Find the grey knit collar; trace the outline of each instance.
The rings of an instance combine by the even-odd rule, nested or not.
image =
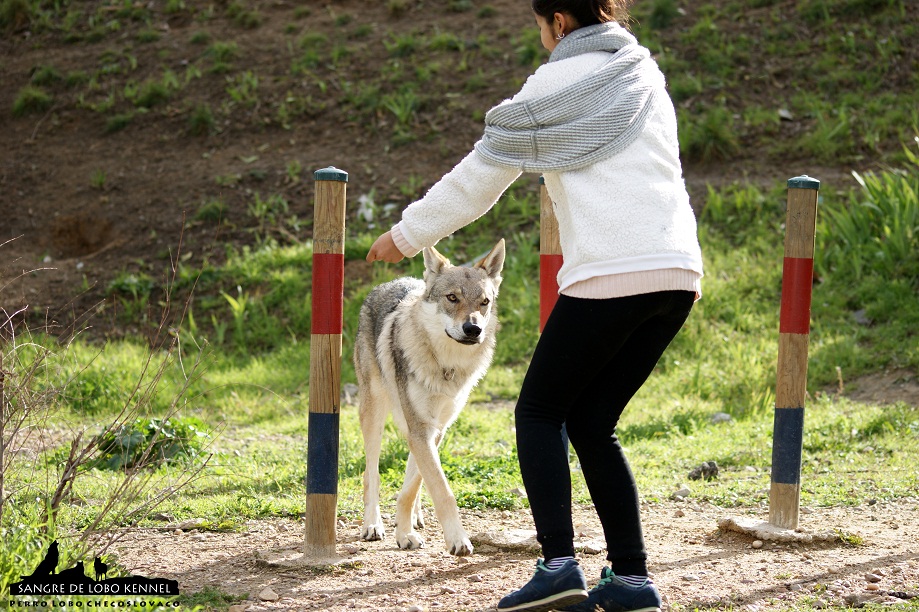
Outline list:
[[[577,29],[560,40],[550,56],[548,62],[554,62],[588,52],[603,51],[613,53],[629,45],[637,44],[636,38],[616,22],[607,22]]]
[[[505,102],[491,109],[485,116],[486,127],[483,137],[475,146],[476,151],[491,163],[528,172],[559,172],[583,168],[621,152],[641,133],[655,97],[665,90],[664,78],[647,49],[639,45],[634,37],[617,24],[612,22],[578,29],[560,41],[550,57],[550,63],[592,51],[610,51],[610,59],[598,69],[575,83],[540,98],[516,102]]]

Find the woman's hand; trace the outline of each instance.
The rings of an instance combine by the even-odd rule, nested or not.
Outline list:
[[[381,261],[389,263],[397,263],[405,257],[395,244],[390,232],[386,232],[377,238],[369,251],[366,259],[368,262]]]

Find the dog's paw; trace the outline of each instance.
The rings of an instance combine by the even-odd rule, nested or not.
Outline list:
[[[365,525],[362,529],[361,538],[365,541],[378,541],[383,539],[385,535],[385,530],[382,524],[373,524],[369,525]]]
[[[410,532],[402,536],[397,538],[397,543],[400,549],[408,550],[415,549],[421,549],[424,545],[424,539],[416,533]]]
[[[425,527],[424,515],[420,512],[416,512],[418,513],[413,513],[413,519],[412,521],[414,529],[423,530]]]
[[[448,544],[450,554],[456,556],[469,556],[473,554],[473,546],[468,538],[464,538]]]

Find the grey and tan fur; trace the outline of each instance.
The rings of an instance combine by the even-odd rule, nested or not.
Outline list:
[[[361,308],[354,358],[359,387],[360,420],[367,463],[363,479],[365,515],[362,530],[363,540],[380,540],[386,535],[379,507],[379,459],[386,416],[392,412],[395,423],[406,438],[409,450],[404,484],[397,501],[395,542],[402,549],[420,548],[425,542],[415,530],[423,527],[420,494],[422,479],[431,496],[450,554],[461,556],[472,554],[473,547],[460,521],[456,501],[439,461],[438,448],[448,427],[455,421],[475,384],[483,377],[492,359],[498,322],[496,304],[505,254],[503,238],[482,261],[472,267],[456,267],[433,248],[424,249],[425,279],[402,278],[381,285],[372,290]]]

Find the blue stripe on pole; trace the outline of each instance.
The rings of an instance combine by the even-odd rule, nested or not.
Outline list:
[[[775,413],[771,480],[775,483],[788,484],[800,484],[800,479],[803,435],[804,407],[800,408],[776,408]]]
[[[337,494],[339,443],[339,413],[326,413],[310,412],[308,419],[307,478],[307,494]]]

